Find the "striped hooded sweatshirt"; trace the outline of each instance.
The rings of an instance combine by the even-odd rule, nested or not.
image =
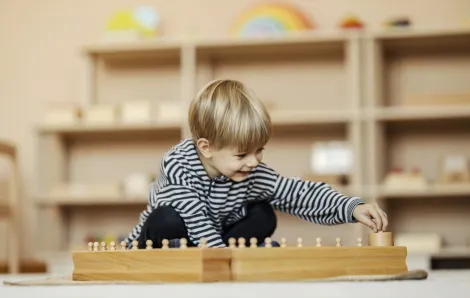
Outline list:
[[[139,238],[143,224],[154,209],[163,206],[169,206],[175,209],[184,221],[187,228],[189,240],[198,246],[200,238],[206,238],[208,247],[225,247],[221,235],[224,227],[232,224],[243,218],[246,214],[246,203],[256,201],[267,201],[274,209],[313,223],[325,225],[332,225],[357,222],[352,216],[355,206],[365,203],[360,198],[346,196],[334,190],[328,185],[322,182],[303,181],[298,178],[288,178],[281,175],[264,163],[260,163],[243,182],[235,182],[224,176],[213,178],[209,177],[203,166],[194,143],[191,139],[185,139],[172,148],[163,156],[158,177],[149,187],[147,208],[141,212],[138,222],[125,241],[128,243]]]

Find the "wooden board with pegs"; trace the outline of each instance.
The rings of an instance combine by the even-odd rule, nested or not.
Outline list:
[[[231,280],[230,265],[231,250],[225,249],[190,247],[185,247],[186,239],[181,239],[182,247],[177,249],[153,249],[151,240],[147,241],[147,249],[137,249],[137,242],[134,240],[132,249],[127,249],[125,243],[121,243],[121,247],[117,248],[114,242],[110,243],[109,248],[105,242],[89,244],[88,251],[73,252],[72,257],[74,265],[72,279],[76,281],[128,281],[151,282],[206,282],[227,281]]]
[[[72,279],[79,281],[131,281],[154,282],[208,282],[249,281],[297,281],[355,275],[390,275],[408,273],[406,262],[407,248],[393,245],[392,233],[386,232],[369,234],[369,245],[365,245],[359,238],[356,246],[343,246],[339,237],[332,246],[325,246],[320,238],[316,238],[316,245],[304,246],[302,237],[290,245],[283,238],[279,247],[273,247],[271,239],[266,238],[262,247],[258,246],[256,239],[230,239],[228,248],[205,248],[205,240],[201,239],[202,247],[186,247],[187,239],[180,239],[180,248],[167,248],[168,240],[163,240],[161,249],[153,249],[151,241],[147,241],[147,249],[137,249],[137,242],[133,241],[133,248],[127,249],[124,242],[119,249],[111,242],[109,248],[106,243],[90,243],[87,251],[73,252],[74,269]]]
[[[390,232],[380,232],[369,235],[369,246],[363,245],[363,240],[359,238],[356,246],[343,246],[339,237],[333,246],[324,246],[321,239],[317,237],[315,246],[304,246],[301,237],[296,242],[290,245],[286,243],[285,239],[281,239],[281,249],[271,248],[269,237],[263,249],[257,247],[254,240],[250,240],[250,245],[244,245],[247,241],[241,238],[242,245],[232,251],[231,263],[232,281],[290,281],[313,280],[323,278],[331,278],[340,276],[363,275],[390,275],[407,273],[408,269],[406,264],[407,248],[393,246],[393,239]]]

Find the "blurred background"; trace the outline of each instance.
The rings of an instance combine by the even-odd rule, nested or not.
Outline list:
[[[200,0],[146,1],[44,1],[0,0],[0,225],[0,272],[71,272],[71,250],[86,249],[88,241],[120,241],[128,235],[145,207],[147,186],[158,174],[162,154],[188,135],[186,113],[189,102],[201,87],[212,79],[227,78],[240,80],[259,95],[271,112],[275,134],[266,148],[265,161],[283,175],[327,182],[343,193],[379,203],[387,212],[396,245],[407,245],[410,253],[409,266],[432,269],[470,267],[470,4],[469,0],[362,0],[232,1]],[[285,237],[291,245],[301,236],[306,245],[315,244],[315,237],[321,237],[324,245],[334,245],[338,236],[344,245],[356,245],[359,237],[366,243],[370,230],[358,224],[329,227],[314,225],[280,213],[275,239]]]

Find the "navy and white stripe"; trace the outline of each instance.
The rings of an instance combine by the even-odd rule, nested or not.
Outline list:
[[[314,223],[325,225],[333,225],[351,222],[355,222],[352,213],[356,206],[364,203],[360,198],[346,196],[334,190],[328,185],[322,182],[303,181],[297,178],[285,178],[266,165],[262,163],[250,173],[248,178],[241,182],[235,182],[225,177],[209,178],[199,158],[193,140],[185,139],[166,153],[162,159],[159,176],[149,189],[147,208],[140,214],[139,222],[133,229],[126,240],[128,243],[139,238],[142,226],[152,210],[161,206],[171,206],[178,212],[185,222],[190,240],[197,245],[201,238],[206,238],[210,247],[226,247],[221,238],[222,228],[243,218],[246,214],[245,206],[247,202],[263,200],[268,201],[275,209]]]

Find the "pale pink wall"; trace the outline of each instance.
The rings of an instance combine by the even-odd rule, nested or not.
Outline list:
[[[106,18],[116,9],[142,4],[154,5],[160,12],[165,32],[169,36],[195,34],[203,35],[216,34],[223,34],[239,11],[255,1],[245,0],[230,1],[214,0],[191,0],[151,1],[109,0],[93,1],[89,0],[73,1],[53,0],[31,1],[21,0],[0,0],[0,138],[10,139],[19,145],[24,189],[24,240],[23,253],[34,252],[34,243],[28,241],[34,231],[32,224],[34,220],[30,196],[36,190],[36,148],[35,125],[39,122],[48,103],[60,101],[83,102],[84,63],[79,53],[79,46],[99,39]],[[416,24],[421,27],[451,25],[470,17],[470,1],[463,0],[297,0],[292,2],[296,3],[308,13],[320,27],[325,28],[335,26],[341,16],[350,12],[359,14],[365,21],[373,26],[378,26],[387,16],[403,14],[411,16]],[[4,168],[0,162],[0,179],[4,174]],[[0,258],[4,249],[0,245]]]

